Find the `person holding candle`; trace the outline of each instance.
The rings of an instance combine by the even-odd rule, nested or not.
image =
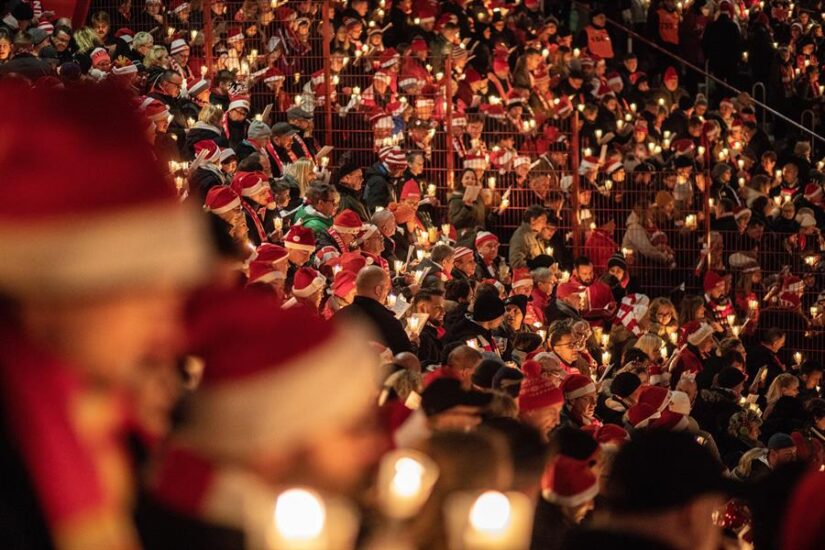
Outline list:
[[[492,289],[484,292],[477,293],[471,309],[472,313],[458,320],[453,326],[449,327],[443,339],[446,346],[453,342],[459,342],[476,341],[478,346],[481,350],[499,354],[503,351],[498,349],[492,331],[502,324],[505,311],[504,303]]]

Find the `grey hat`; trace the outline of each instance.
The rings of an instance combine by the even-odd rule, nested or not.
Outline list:
[[[247,133],[247,137],[251,139],[269,138],[271,136],[272,132],[271,128],[265,123],[257,120],[253,120],[250,124]]]
[[[49,35],[46,31],[37,27],[35,27],[28,30],[28,33],[31,39],[34,46],[36,46],[40,44],[44,41],[48,39]]]
[[[296,134],[297,130],[293,126],[288,123],[284,122],[278,122],[272,129],[272,134],[278,137],[283,137]]]
[[[286,110],[287,118],[309,120],[313,120],[313,113],[304,110],[301,106],[295,105]]]
[[[773,450],[779,450],[787,448],[795,447],[795,444],[792,438],[788,435],[784,433],[778,432],[771,436],[768,442],[768,449]]]

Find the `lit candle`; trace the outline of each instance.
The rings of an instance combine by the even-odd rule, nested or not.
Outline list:
[[[735,315],[731,314],[728,314],[726,318],[729,326],[733,326],[735,322],[736,318]]]
[[[473,349],[478,350],[479,348],[478,340],[475,338],[471,339],[469,339],[465,341],[466,345]]]
[[[553,256],[554,250],[554,248],[550,246],[546,247],[545,251],[548,256]]]
[[[562,271],[560,281],[563,283],[568,281],[570,277],[570,273],[567,271]]]
[[[449,236],[450,232],[450,224],[446,223],[441,225],[442,234],[446,235],[444,236]]]
[[[208,67],[206,65],[202,65],[200,70],[201,74],[202,77],[206,75],[208,71]]]
[[[326,528],[326,507],[320,496],[315,492],[303,489],[290,489],[280,494],[276,501],[274,513],[275,535],[278,540],[275,547],[294,550],[324,547],[326,542],[325,532]]]
[[[283,225],[283,221],[282,218],[275,218],[273,221],[274,228],[278,231],[282,230]]]
[[[609,340],[610,338],[609,334],[602,334],[600,338],[601,342],[601,346],[604,348],[607,348],[609,344]]]
[[[435,243],[438,239],[438,231],[436,227],[429,227],[428,230],[428,238],[430,243]]]
[[[545,329],[539,329],[537,333],[541,337],[541,341],[544,342],[546,339],[546,335],[547,333]]]
[[[466,494],[456,494],[449,498],[445,508],[448,534],[450,539],[449,547],[467,550],[482,550],[527,548],[530,543],[534,507],[525,495],[517,492],[502,493],[495,491],[488,491],[473,497]]]
[[[817,315],[818,311],[818,307],[815,305],[810,307],[810,313],[812,318],[815,318]]]
[[[666,360],[668,356],[668,352],[666,347],[662,346],[664,347],[660,348],[660,354],[662,359],[665,360]]]
[[[793,355],[794,360],[797,365],[799,365],[802,363],[803,357],[801,353],[796,351]]]
[[[404,264],[404,262],[400,260],[395,260],[394,263],[394,268],[396,275],[396,277],[399,276]]]
[[[414,279],[416,283],[416,284],[420,284],[423,278],[425,271],[426,270],[416,270],[414,274]]]
[[[433,197],[437,196],[436,195],[436,188],[435,184],[428,184],[427,191],[428,196]]]
[[[733,326],[732,329],[731,329],[734,336],[734,337],[738,338],[741,331],[741,327],[739,326]]]
[[[756,310],[758,307],[758,301],[754,299],[750,299],[752,300],[748,300],[748,306],[750,310]]]
[[[594,133],[595,133],[595,138],[596,136],[597,140],[600,140],[603,134],[602,130],[601,129],[597,129]]]
[[[673,345],[676,345],[678,340],[678,336],[676,332],[672,332],[668,334],[669,338],[669,339]]]
[[[387,305],[391,308],[395,306],[397,302],[397,297],[395,294],[391,293],[387,296]]]
[[[608,351],[606,351],[602,353],[602,362],[605,366],[609,365],[611,358],[611,353]]]
[[[494,176],[490,176],[492,177],[489,177],[487,183],[488,183],[488,187],[492,190],[494,190],[496,186],[496,179]]]
[[[709,206],[710,208],[714,208],[715,206],[715,200],[712,198],[710,198],[709,201]]]
[[[605,181],[604,186],[606,190],[610,191],[612,188],[613,184],[612,180],[609,179]]]
[[[378,498],[381,508],[386,515],[393,519],[407,519],[417,514],[430,495],[433,487],[438,477],[438,467],[431,459],[422,453],[412,450],[404,450],[390,451],[382,458],[378,475]],[[419,321],[416,316],[408,321]]]
[[[416,251],[416,255],[417,259],[419,262],[423,260],[424,258],[424,251],[420,249],[417,249]]]

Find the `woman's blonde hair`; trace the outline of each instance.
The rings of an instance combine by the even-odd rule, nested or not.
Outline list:
[[[284,174],[295,179],[299,188],[301,197],[305,197],[307,188],[314,178],[314,173],[315,163],[310,159],[303,158],[285,166],[284,170]]]
[[[660,351],[664,346],[665,344],[662,338],[652,333],[646,333],[641,336],[634,345],[634,348],[639,349],[646,353],[651,358],[655,358],[660,355]]]
[[[201,109],[198,116],[198,121],[215,126],[219,126],[223,115],[223,109],[218,105],[210,104],[206,104]]]
[[[769,405],[776,402],[782,395],[782,391],[791,388],[799,386],[799,379],[791,373],[782,373],[775,378],[770,385],[766,393],[766,400]]]
[[[103,47],[103,44],[93,29],[87,26],[76,30],[73,35],[73,39],[78,49],[78,53],[86,53],[90,52],[97,47]]]
[[[146,54],[144,58],[144,64],[145,68],[163,67],[161,60],[168,57],[168,52],[164,46],[154,45]]]

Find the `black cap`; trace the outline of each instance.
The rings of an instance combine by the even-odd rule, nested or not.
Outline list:
[[[293,135],[297,133],[297,130],[290,124],[286,122],[280,122],[275,124],[272,130],[273,135],[280,137],[284,137],[289,135]]]
[[[441,413],[457,406],[483,407],[489,404],[493,398],[492,394],[476,391],[469,391],[462,389],[460,380],[449,378],[440,378],[431,382],[422,393],[422,409],[428,417]]]
[[[524,376],[520,370],[506,366],[497,371],[493,379],[493,389],[506,393],[515,399],[518,395],[520,391],[521,382],[524,378]]]
[[[472,383],[479,388],[492,389],[493,385],[493,379],[497,371],[505,365],[499,359],[483,359],[476,367],[472,375]]]
[[[519,308],[522,314],[522,315],[526,315],[526,310],[530,297],[523,295],[512,295],[507,298],[504,302],[505,307],[508,306],[515,306]]]
[[[641,386],[641,380],[638,375],[630,372],[620,372],[613,380],[610,385],[610,392],[615,395],[625,398],[629,396]]]
[[[709,493],[738,494],[742,486],[723,476],[721,465],[716,461],[711,452],[698,443],[693,435],[683,432],[674,432],[659,430],[647,430],[635,433],[632,440],[623,446],[616,455],[606,486],[605,497],[608,508],[615,513],[635,513],[660,512],[687,504],[695,498]]]
[[[473,307],[473,320],[479,322],[492,321],[503,316],[505,312],[504,303],[498,296],[491,293],[484,293],[477,297]]]

